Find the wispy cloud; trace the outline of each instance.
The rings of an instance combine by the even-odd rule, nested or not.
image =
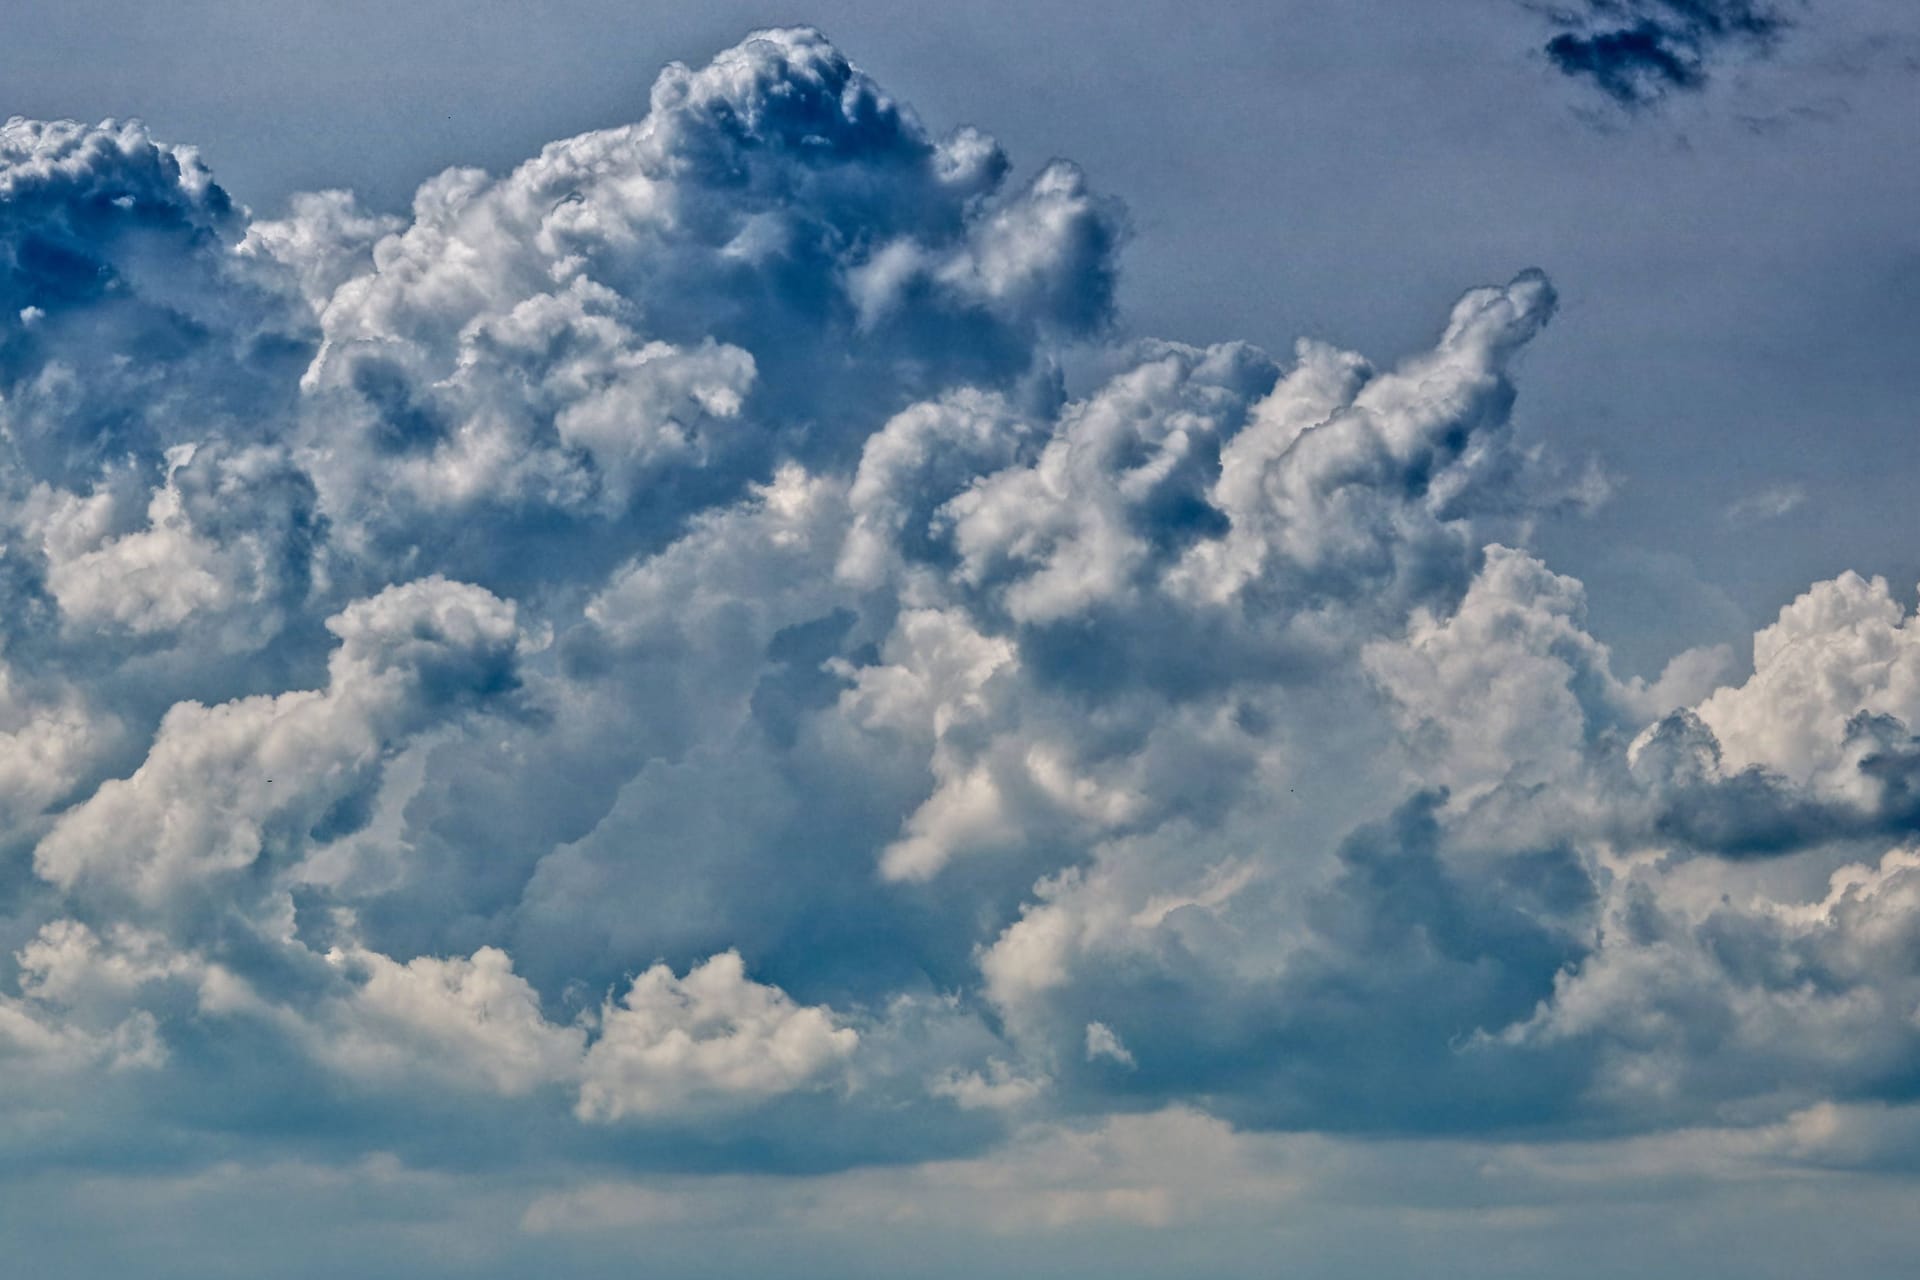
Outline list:
[[[1737,526],[1744,526],[1779,518],[1793,512],[1806,502],[1807,496],[1803,486],[1797,483],[1786,483],[1767,487],[1733,502],[1724,509],[1723,516],[1728,523]]]

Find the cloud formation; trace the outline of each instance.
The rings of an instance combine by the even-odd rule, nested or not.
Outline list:
[[[1605,495],[1518,414],[1522,363],[1558,306],[1540,270],[1464,291],[1426,349],[1387,366],[1313,340],[1289,353],[1116,338],[1112,310],[1125,215],[1064,161],[1019,182],[997,144],[970,128],[937,136],[815,31],[779,30],[658,78],[641,122],[557,142],[507,174],[442,173],[396,219],[322,192],[267,220],[234,205],[194,156],[131,125],[8,123],[0,137],[0,842],[7,857],[0,1060],[23,1081],[0,1112],[83,1165],[90,1124],[134,1135],[158,1164],[331,1141],[351,1154],[715,1171],[977,1158],[1022,1125],[1107,1116],[1110,1142],[1161,1126],[1233,1148],[1228,1128],[1540,1140],[1719,1125],[1770,1133],[1822,1108],[1897,1106],[1911,1094],[1920,656],[1912,614],[1885,581],[1848,574],[1813,586],[1755,638],[1750,673],[1718,649],[1678,654],[1657,680],[1618,675],[1579,584],[1528,549],[1536,520]],[[1778,29],[1760,9],[1672,4],[1594,10],[1654,53],[1569,36],[1561,63],[1626,101],[1690,84],[1719,42]],[[1165,1187],[1071,1185],[1034,1212],[1164,1222],[1181,1209]],[[592,1194],[543,1201],[543,1225],[643,1210]]]
[[[1588,0],[1572,10],[1553,9],[1550,16],[1565,29],[1546,44],[1545,51],[1556,69],[1567,76],[1588,81],[1601,93],[1627,109],[1646,107],[1673,93],[1698,91],[1708,83],[1713,66],[1740,50],[1766,54],[1791,24],[1785,7],[1770,0]]]

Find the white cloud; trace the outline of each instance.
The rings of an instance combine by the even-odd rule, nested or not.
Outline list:
[[[137,1002],[144,987],[173,978],[195,976],[196,965],[172,953],[162,937],[122,925],[105,940],[79,921],[64,919],[49,923],[17,953],[19,996],[0,995],[0,1059],[9,1059],[16,1069],[54,1074],[78,1073],[97,1066],[113,1071],[161,1068],[169,1057],[156,1016]]]
[[[426,1078],[513,1096],[577,1075],[586,1036],[583,1029],[551,1025],[541,1012],[538,994],[513,971],[511,959],[498,948],[482,947],[469,958],[419,957],[405,963],[357,947],[331,949],[326,960],[359,984],[314,1032],[314,1050],[324,1061],[350,1075],[411,1081]]]
[[[1135,1067],[1136,1062],[1132,1054],[1112,1029],[1102,1022],[1089,1022],[1086,1028],[1086,1057],[1089,1062],[1107,1059],[1127,1068]]]
[[[636,977],[619,1002],[609,1001],[601,1010],[599,1034],[586,1055],[577,1111],[584,1121],[613,1122],[629,1117],[670,1116],[703,1109],[748,1106],[801,1088],[818,1087],[856,1050],[860,1036],[823,1007],[798,1005],[780,989],[749,980],[739,954],[727,951],[691,968],[683,978],[659,964]]]
[[[391,746],[511,687],[520,639],[513,606],[476,587],[434,578],[395,587],[352,605],[326,622],[341,642],[330,660],[328,688],[252,697],[212,707],[184,701],[168,711],[146,759],[130,777],[111,780],[62,816],[35,849],[34,869],[62,889],[110,888],[153,906],[268,857],[284,865],[295,861],[329,813],[372,787]]]
[[[1892,595],[1885,580],[1848,573],[1810,587],[1754,638],[1754,673],[1742,686],[1720,689],[1697,705],[1699,717],[1715,732],[1731,769],[1760,764],[1800,782],[1822,779],[1843,787],[1847,723],[1860,712],[1894,716],[1909,728],[1920,727],[1920,629]]]
[[[121,726],[112,718],[89,707],[80,691],[71,687],[40,688],[0,660],[0,830],[19,831],[93,773],[94,769],[121,737]]]
[[[1727,522],[1737,526],[1746,525],[1780,518],[1803,506],[1807,497],[1804,487],[1798,484],[1783,484],[1766,488],[1730,503],[1723,513]]]
[[[1605,723],[1617,698],[1607,666],[1607,652],[1583,630],[1584,599],[1578,581],[1551,573],[1536,559],[1506,547],[1492,546],[1483,567],[1452,616],[1443,621],[1424,610],[1415,610],[1403,640],[1375,642],[1364,651],[1363,664],[1394,700],[1403,735],[1426,781],[1449,787],[1468,800],[1497,785],[1537,785],[1564,781],[1578,773],[1586,755],[1590,719]],[[1581,692],[1598,705],[1582,706]]]
[[[1014,1068],[1004,1061],[992,1058],[984,1071],[952,1069],[929,1082],[928,1090],[933,1096],[949,1099],[964,1110],[1013,1110],[1031,1103],[1044,1094],[1050,1082],[1043,1077],[1027,1077],[1016,1074]]]

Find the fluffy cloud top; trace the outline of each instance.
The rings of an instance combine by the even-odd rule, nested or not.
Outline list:
[[[739,954],[728,951],[692,968],[682,980],[661,964],[638,976],[618,1003],[609,1001],[600,1016],[600,1035],[586,1055],[578,1112],[583,1119],[611,1121],[630,1115],[671,1114],[712,1099],[756,1099],[780,1094],[813,1081],[854,1052],[860,1039],[856,1030],[841,1026],[822,1008],[797,1006],[783,991],[748,980]]]

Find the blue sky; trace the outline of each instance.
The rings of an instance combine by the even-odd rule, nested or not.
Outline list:
[[[1282,6],[889,6],[271,5],[33,5],[0,55],[0,619],[0,1240],[48,1276],[982,1275],[1503,1276],[1903,1274],[1920,1082],[1920,624],[1913,621],[1920,171],[1911,158],[1920,28],[1900,3],[1691,0]]]

